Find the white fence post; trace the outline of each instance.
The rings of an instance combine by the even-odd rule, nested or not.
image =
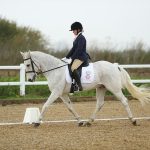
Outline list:
[[[25,95],[25,65],[24,64],[20,64],[20,95],[23,96]]]

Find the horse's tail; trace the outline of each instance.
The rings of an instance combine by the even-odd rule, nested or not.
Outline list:
[[[139,89],[141,88],[137,87],[133,84],[129,75],[126,71],[126,70],[120,67],[119,67],[121,71],[121,73],[122,83],[125,88],[127,88],[127,89],[134,98],[138,99],[141,103],[142,105],[146,103],[150,102],[150,93],[149,91],[145,89],[146,90],[142,89]]]

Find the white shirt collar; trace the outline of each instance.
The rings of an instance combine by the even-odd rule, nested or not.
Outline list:
[[[83,32],[79,32],[78,35],[75,36],[74,40],[76,40],[76,38]]]

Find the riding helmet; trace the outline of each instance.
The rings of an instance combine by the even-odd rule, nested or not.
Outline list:
[[[82,32],[83,29],[82,24],[79,22],[74,22],[71,26],[71,30],[68,31],[72,31],[77,29],[80,29]]]

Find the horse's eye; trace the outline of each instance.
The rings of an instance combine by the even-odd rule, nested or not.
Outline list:
[[[25,65],[28,67],[31,65],[29,64]]]

